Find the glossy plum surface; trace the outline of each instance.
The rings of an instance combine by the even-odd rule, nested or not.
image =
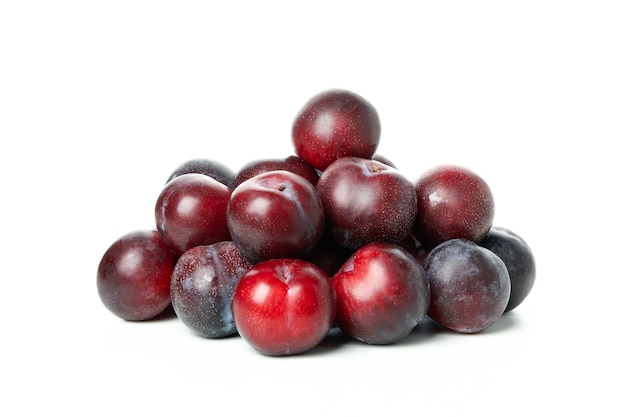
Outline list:
[[[378,113],[372,104],[361,96],[346,90],[329,90],[312,97],[301,109],[294,121],[292,128],[292,139],[296,154],[315,168],[322,171],[338,158],[349,156],[356,156],[370,159],[374,156],[380,140],[381,126]]]
[[[324,210],[312,184],[301,176],[288,171],[271,171],[256,176],[244,182],[233,190],[227,209],[227,223],[233,240],[246,258],[252,263],[274,258],[300,257],[315,246],[322,237],[324,229]]]
[[[326,231],[336,243],[345,247],[355,249],[367,243],[378,241],[398,243],[404,239],[411,230],[417,213],[416,194],[412,183],[397,170],[380,162],[356,157],[343,157],[332,163],[321,175],[317,185],[317,192],[324,206],[326,217]]]
[[[536,262],[532,251],[528,244],[518,235],[507,229],[500,227],[493,227],[490,231],[485,239],[478,244],[490,250],[500,257],[506,265],[511,281],[511,296],[506,308],[505,312],[513,310],[521,304],[527,297],[531,291],[534,285],[536,274]]]
[[[241,278],[235,289],[232,308],[236,325],[240,335],[253,347],[266,355],[275,356],[292,355],[308,351],[322,341],[327,334],[335,316],[335,293],[328,277],[320,268],[313,264],[299,259],[287,259],[283,258],[265,261],[252,266]]]
[[[147,231],[139,230],[127,234],[119,238],[107,249],[102,257],[97,270],[97,288],[100,299],[106,308],[118,317],[131,321],[139,321],[153,318],[165,310],[170,304],[170,284],[171,276],[174,266],[174,260],[168,248],[156,231]]]
[[[497,255],[473,242],[465,239],[452,239],[437,246],[430,252],[425,261],[424,266],[431,290],[431,302],[428,314],[435,321],[452,330],[463,333],[476,333],[487,329],[503,314],[508,303],[511,291],[511,282],[505,264]]]
[[[302,176],[314,185],[316,185],[319,178],[318,172],[310,165],[300,158],[293,155],[283,159],[265,159],[252,161],[242,167],[237,173],[233,181],[232,188],[236,187],[244,181],[262,173],[279,170],[283,170],[292,172]]]
[[[172,275],[171,288],[172,305],[176,314],[185,325],[201,336],[209,338],[220,338],[236,334],[236,328],[232,312],[231,304],[235,286],[245,271],[251,266],[245,259],[232,241],[223,241],[209,245],[197,246],[190,249],[181,255],[176,264]]]
[[[413,234],[419,241],[429,249],[449,239],[462,238],[478,242],[485,238],[492,225],[495,212],[494,198],[487,183],[475,173],[463,167],[457,166],[439,166],[427,172],[415,181],[415,188],[417,196],[417,209],[419,214],[416,218],[413,228]]]
[[[376,242],[365,245],[357,250],[331,279],[337,298],[336,324],[343,331],[358,340],[371,344],[388,344],[397,342],[407,336],[424,316],[428,310],[430,302],[429,284],[423,268],[412,255],[395,244]]]
[[[155,214],[156,226],[164,241],[173,253],[178,256],[194,246],[207,245],[221,241],[230,239],[226,219],[226,210],[230,196],[230,189],[225,185],[206,175],[195,173],[188,173],[180,176],[167,183],[158,197],[155,207]]]
[[[168,182],[177,177],[189,173],[197,173],[206,175],[231,188],[235,174],[235,172],[231,169],[219,161],[200,158],[185,161],[171,173],[166,182]]]

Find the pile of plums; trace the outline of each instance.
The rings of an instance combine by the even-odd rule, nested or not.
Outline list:
[[[487,183],[474,172],[460,166],[436,166],[411,182],[388,160],[376,154],[381,131],[378,113],[371,103],[349,90],[327,90],[313,97],[299,110],[292,127],[293,155],[283,159],[252,161],[237,172],[212,159],[188,160],[171,173],[155,203],[155,229],[134,231],[121,237],[105,251],[97,271],[97,290],[103,305],[115,315],[133,321],[151,319],[172,306],[179,320],[194,332],[209,339],[238,335],[261,353],[272,356],[291,355],[306,352],[322,341],[335,326],[352,338],[368,344],[392,344],[406,337],[426,316],[453,331],[472,334],[487,329],[506,312],[515,308],[528,296],[535,279],[535,260],[527,243],[515,233],[493,225],[495,200]]]

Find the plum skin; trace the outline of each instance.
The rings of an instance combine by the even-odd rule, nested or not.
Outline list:
[[[230,336],[237,333],[231,308],[232,298],[235,286],[245,271],[251,266],[241,254],[235,244],[231,241],[223,241],[208,245],[196,246],[183,253],[175,265],[171,281],[171,291],[172,305],[177,316],[186,326],[201,336],[208,338],[220,338]]]
[[[303,177],[292,172],[280,170],[263,173],[246,180],[234,189],[227,206],[227,225],[232,239],[237,245],[244,256],[253,264],[265,260],[277,258],[299,258],[314,247],[323,235],[325,218],[324,209],[313,185]]]
[[[337,298],[336,324],[343,331],[356,339],[369,344],[390,344],[400,341],[409,334],[426,314],[430,304],[430,287],[423,268],[413,256],[395,244],[380,242],[375,242],[363,246],[354,253],[331,279]]]
[[[316,186],[319,177],[319,173],[313,167],[297,156],[292,155],[282,159],[263,159],[251,161],[243,166],[235,175],[231,189],[235,188],[246,180],[263,173],[271,171],[283,170],[292,172],[302,176]]]
[[[200,173],[187,173],[174,178],[165,185],[157,199],[154,210],[156,226],[164,241],[175,256],[179,256],[187,250],[195,246],[206,245],[230,239],[226,218],[226,209],[231,192],[228,187],[211,177]]]
[[[504,312],[510,297],[511,281],[505,264],[496,254],[467,239],[452,239],[438,245],[430,251],[424,262],[424,266],[431,290],[431,301],[428,315],[435,321],[451,330],[462,333],[478,333],[490,327]]]
[[[501,227],[493,226],[485,239],[478,243],[493,252],[502,259],[506,266],[511,280],[511,295],[508,303],[505,312],[511,311],[520,305],[527,297],[533,288],[536,276],[536,262],[532,251],[528,244],[520,236],[508,229]]]
[[[426,172],[414,182],[417,198],[417,208],[418,214],[412,229],[413,235],[421,244],[430,249],[447,240],[462,238],[477,242],[484,239],[492,226],[495,213],[495,203],[490,187],[482,178],[472,171],[464,167],[451,165],[441,165]]]
[[[211,177],[230,188],[232,188],[235,172],[219,161],[201,158],[187,160],[180,165],[170,174],[166,182],[167,183],[179,176],[190,173],[197,173],[206,175]]]
[[[139,230],[125,234],[114,242],[104,253],[99,264],[97,272],[97,288],[100,299],[106,308],[115,315],[127,321],[139,321],[151,319],[161,313],[169,306],[171,301],[170,292],[171,275],[174,268],[174,259],[169,249],[165,244],[157,231],[151,230]]]
[[[418,212],[416,194],[412,183],[396,169],[377,161],[356,157],[343,157],[332,163],[321,175],[316,188],[325,210],[326,233],[338,244],[352,250],[374,241],[397,243],[405,239],[411,230]]]
[[[242,338],[258,351],[269,356],[282,356],[299,354],[308,351],[321,342],[328,332],[335,318],[336,304],[335,292],[328,277],[321,268],[304,260],[292,258],[269,259],[256,264],[246,271],[237,284],[233,297],[232,310],[238,331]]]
[[[381,130],[381,125],[378,113],[371,103],[359,95],[347,90],[335,89],[322,92],[309,99],[296,116],[292,126],[292,140],[297,155],[318,170],[323,171],[336,159],[347,156],[356,156],[370,159],[374,156],[380,140]]]

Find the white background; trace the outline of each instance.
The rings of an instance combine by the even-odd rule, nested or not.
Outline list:
[[[624,176],[622,143],[626,137],[626,8],[623,2],[596,1],[282,2],[183,2],[110,0],[105,2],[67,1],[5,1],[0,6],[0,139],[2,278],[0,379],[2,415],[214,415],[218,413],[294,415],[474,415],[570,414],[623,415],[624,359]],[[131,230],[153,228],[153,206],[170,171],[189,158],[203,157],[220,160],[235,170],[252,159],[291,155],[290,126],[297,111],[312,95],[331,87],[351,89],[369,99],[379,111],[383,130],[379,152],[392,160],[412,180],[436,163],[461,163],[481,175],[491,186],[496,199],[496,224],[516,231],[532,246],[538,269],[537,282],[526,302],[481,335],[456,335],[423,322],[404,342],[379,348],[332,337],[307,355],[275,359],[258,354],[241,339],[208,340],[195,336],[174,317],[139,324],[124,322],[105,310],[96,294],[95,277],[99,259],[112,241]]]

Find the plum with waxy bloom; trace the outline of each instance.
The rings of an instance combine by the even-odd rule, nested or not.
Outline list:
[[[477,333],[490,327],[504,312],[509,300],[511,291],[511,281],[504,262],[494,253],[467,239],[452,239],[442,243],[431,250],[424,262],[424,266],[431,290],[431,302],[428,314],[431,318],[447,328],[462,333]]]
[[[231,306],[234,289],[240,278],[251,265],[241,254],[235,244],[231,241],[223,241],[208,245],[197,246],[186,251],[178,260],[172,273],[171,288],[172,305],[176,314],[184,324],[199,335],[209,338],[218,338],[230,336],[237,333]]]

